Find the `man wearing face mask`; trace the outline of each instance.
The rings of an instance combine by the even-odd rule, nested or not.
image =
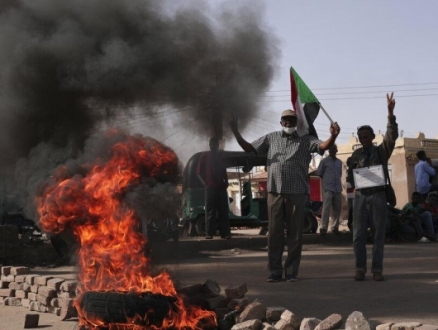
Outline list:
[[[316,152],[321,153],[330,148],[334,143],[340,131],[338,124],[334,122],[330,127],[330,137],[324,142],[309,134],[299,136],[296,131],[297,121],[297,116],[295,112],[289,109],[282,112],[280,124],[283,130],[270,133],[250,143],[243,139],[238,129],[237,117],[233,115],[230,125],[237,141],[244,151],[267,155],[268,185],[268,213],[269,221],[268,244],[268,269],[271,273],[267,280],[269,282],[277,282],[281,280],[284,272],[286,281],[296,282],[301,258],[302,244],[302,231],[304,215],[304,207],[309,190],[307,177],[311,154]],[[283,266],[282,258],[285,244],[287,245],[287,258]],[[285,227],[287,232],[285,239],[284,231]]]

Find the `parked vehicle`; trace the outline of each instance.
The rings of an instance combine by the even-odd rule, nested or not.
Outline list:
[[[26,218],[20,213],[6,213],[3,218],[2,225],[15,226],[18,228],[19,237],[23,244],[32,246],[43,242],[43,234],[34,221]]]
[[[267,197],[253,191],[255,185],[254,176],[258,167],[265,167],[267,162],[266,155],[258,155],[251,153],[232,151],[224,151],[222,154],[229,178],[230,183],[237,182],[239,189],[238,200],[233,202],[237,203],[240,207],[240,212],[233,213],[229,202],[229,219],[231,227],[237,227],[260,228],[260,235],[265,235],[268,230]],[[200,157],[205,152],[201,152],[192,156],[189,160],[183,171],[182,191],[182,217],[181,224],[189,235],[193,236],[198,235],[205,235],[205,212],[204,187],[197,176],[196,171]],[[309,233],[316,232],[318,223],[311,209],[307,207],[304,222],[304,228],[303,233]],[[261,195],[256,197],[252,195]],[[233,174],[233,178],[229,177]]]

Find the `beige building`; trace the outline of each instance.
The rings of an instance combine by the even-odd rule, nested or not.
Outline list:
[[[391,181],[397,197],[397,207],[401,208],[409,201],[411,193],[415,190],[414,166],[418,163],[416,152],[423,149],[426,153],[428,157],[433,159],[438,158],[438,139],[431,139],[425,138],[424,134],[420,132],[415,138],[399,137],[396,142],[394,150],[389,161],[388,168]],[[356,136],[352,136],[347,144],[338,144],[338,157],[344,163],[343,178],[343,182],[345,182],[346,172],[346,161],[355,149],[361,146]],[[376,134],[374,142],[377,146],[382,143],[384,134]],[[344,195],[346,193],[344,186]]]

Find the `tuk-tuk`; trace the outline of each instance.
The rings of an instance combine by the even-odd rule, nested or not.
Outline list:
[[[255,177],[260,176],[267,164],[266,155],[257,155],[253,153],[249,153],[237,151],[221,151],[227,170],[230,186],[234,186],[234,196],[229,196],[229,219],[231,227],[237,227],[260,228],[260,234],[265,235],[268,230],[267,200],[266,191],[262,190],[263,185],[259,185]],[[205,235],[205,208],[204,187],[197,175],[196,171],[200,157],[204,152],[200,152],[192,156],[187,163],[183,171],[182,192],[182,224],[190,236],[201,235]],[[307,210],[303,228],[304,233],[316,232],[318,224],[311,210]]]

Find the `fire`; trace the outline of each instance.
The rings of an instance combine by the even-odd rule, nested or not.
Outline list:
[[[123,135],[123,139],[112,146],[108,160],[98,159],[92,164],[83,164],[80,169],[81,175],[72,175],[66,167],[60,167],[47,183],[37,198],[37,205],[40,216],[40,225],[43,230],[53,233],[58,233],[69,227],[80,241],[78,279],[80,283],[79,292],[75,305],[78,310],[80,325],[93,330],[102,325],[104,321],[87,316],[87,312],[79,307],[84,293],[90,291],[132,293],[140,295],[147,292],[175,297],[177,310],[171,309],[160,327],[144,327],[136,325],[112,325],[113,329],[201,329],[201,323],[212,325],[216,324],[214,313],[191,306],[186,307],[181,297],[178,297],[169,274],[165,271],[154,277],[150,274],[148,258],[144,254],[146,239],[141,233],[136,215],[123,201],[124,194],[144,177],[152,178],[162,183],[176,177],[178,161],[177,157],[173,151],[155,140],[138,136]],[[112,130],[105,133],[110,137],[121,132]]]

